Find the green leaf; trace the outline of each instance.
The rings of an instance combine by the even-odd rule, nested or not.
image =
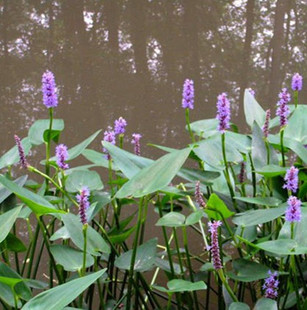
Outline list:
[[[186,217],[182,214],[177,212],[170,212],[166,214],[157,221],[156,226],[177,227],[184,226],[185,218]]]
[[[278,310],[277,303],[275,300],[267,298],[262,298],[258,300],[254,308],[254,310]]]
[[[80,221],[79,217],[78,217],[73,214],[69,213],[62,216],[62,219],[73,243],[80,249],[83,250],[84,247],[83,226]],[[105,253],[110,254],[110,249],[108,245],[104,240],[100,234],[90,226],[88,226],[87,231],[87,253],[97,256],[101,256],[101,253]]]
[[[216,135],[209,138],[205,140],[198,142],[199,146],[193,149],[193,152],[202,160],[209,165],[213,167],[218,170],[224,170],[225,167],[222,152],[221,139],[221,135],[220,133]],[[227,160],[230,162],[238,162],[242,161],[242,156],[238,150],[234,148],[230,141],[229,142],[226,138],[225,142],[227,153]]]
[[[6,240],[6,248],[10,251],[18,253],[20,252],[24,252],[28,249],[27,248],[22,241],[13,234],[9,233],[5,240]]]
[[[55,241],[56,240],[61,239],[65,240],[70,238],[70,235],[68,231],[65,226],[63,226],[55,232],[50,238],[51,241]]]
[[[141,157],[126,151],[108,142],[104,141],[102,141],[103,147],[105,147],[109,152],[113,160],[116,165],[123,173],[128,179],[130,179],[135,175],[143,168],[153,163],[153,161],[149,159]]]
[[[204,211],[202,210],[199,210],[195,211],[188,216],[185,222],[185,224],[186,226],[193,225],[196,223],[198,223],[204,215]]]
[[[236,225],[243,226],[248,227],[246,226],[251,226],[265,223],[273,220],[279,217],[285,213],[286,208],[287,207],[283,206],[282,207],[267,209],[256,210],[252,210],[245,212],[237,214],[236,215],[232,220]]]
[[[4,263],[0,262],[0,276],[2,279],[2,281],[0,281],[0,298],[10,305],[10,306],[14,306],[14,296],[11,287],[14,286],[15,291],[18,296],[22,299],[27,300],[29,300],[32,296],[31,292],[27,285],[23,282],[24,280],[21,276],[8,266]],[[17,303],[20,304],[20,302]]]
[[[205,138],[207,138],[217,133],[218,121],[217,119],[204,119],[206,120],[201,120],[194,122],[190,124],[192,131],[196,133],[196,134]]]
[[[211,219],[218,220],[223,220],[223,218],[226,219],[232,216],[235,213],[230,211],[222,200],[214,193],[212,194],[211,194],[208,201],[207,202],[207,208],[204,210]],[[213,210],[209,210],[208,208],[212,209]]]
[[[102,166],[103,167],[108,168],[108,161],[105,157],[103,153],[99,152],[89,149],[84,149],[81,154],[88,160],[98,166]],[[112,166],[113,170],[116,170],[113,164]]]
[[[20,159],[18,150],[16,145],[7,152],[0,158],[0,169],[4,168],[5,167],[13,165],[19,162]],[[21,140],[21,143],[24,149],[25,155],[27,156],[32,146],[30,142],[30,140],[28,137]]]
[[[68,160],[71,160],[79,156],[86,148],[98,135],[101,131],[100,129],[93,134],[82,142],[77,145],[73,147],[68,150],[69,155]]]
[[[188,148],[176,151],[165,155],[157,160],[147,167],[144,168],[131,178],[128,182],[124,184],[121,188],[116,194],[116,198],[122,198],[130,196],[137,197],[141,197],[146,195],[157,191],[167,186],[172,180],[186,160],[189,155],[191,150]]]
[[[14,224],[22,207],[23,206],[19,206],[9,211],[4,213],[5,214],[0,215],[0,228],[1,226],[0,233],[0,243],[6,238]]]
[[[123,242],[128,239],[129,236],[135,231],[136,227],[136,226],[130,228],[116,233],[111,233],[113,234],[109,235],[109,239],[110,239],[112,243],[117,244],[119,244]]]
[[[33,211],[38,216],[45,214],[58,213],[67,213],[65,212],[57,209],[45,199],[43,197],[36,194],[24,188],[18,186],[18,185],[4,177],[3,175],[0,175],[0,183],[11,191]]]
[[[285,128],[284,131],[284,137],[289,139],[298,141],[299,142],[304,145],[307,144],[307,122],[306,118],[307,110],[307,106],[305,105],[298,105],[298,106],[294,111],[292,115],[290,116],[288,124]]]
[[[255,121],[258,125],[258,126],[262,126],[264,124],[265,118],[265,112],[263,109],[256,100],[254,96],[246,89],[244,95],[244,111],[247,125],[248,124],[251,128],[252,127]]]
[[[260,168],[256,169],[256,173],[260,174],[266,177],[270,177],[269,178],[285,174],[288,168],[284,167],[281,167],[277,165],[269,164],[271,165],[266,165]]]
[[[303,247],[298,244],[295,240],[291,239],[280,239],[276,240],[268,241],[256,244],[257,247],[265,251],[279,255],[292,255],[307,254],[307,246]]]
[[[278,206],[279,206],[281,202],[282,201],[274,197],[235,197],[237,196],[233,197],[237,200],[239,200],[248,203],[260,205],[277,207]]]
[[[30,127],[28,135],[30,140],[31,144],[35,145],[39,145],[45,142],[44,139],[44,132],[49,130],[49,124],[50,120],[48,119],[42,119],[34,122],[32,126]],[[61,119],[53,119],[52,130],[61,131],[64,129],[64,121]]]
[[[54,143],[58,143],[60,137],[61,131],[62,130],[53,130],[49,131],[49,129],[45,131],[43,135],[43,139],[45,143],[47,143],[49,139],[49,134],[50,136],[50,140],[56,142]],[[50,132],[50,134],[48,133]]]
[[[57,263],[63,266],[64,270],[69,271],[77,271],[82,269],[83,263],[83,252],[77,250],[65,245],[52,245],[50,249],[52,254],[54,257]],[[86,267],[90,267],[94,264],[94,260],[92,256],[88,254],[86,256]]]
[[[256,281],[262,279],[264,279],[268,277],[268,271],[271,269],[266,266],[252,261],[251,261],[241,258],[234,260],[233,263],[233,267],[235,272],[231,271],[226,274],[232,279],[244,282],[249,282]]]
[[[1,185],[0,186],[0,204],[7,198],[13,193],[5,187]],[[24,175],[13,181],[15,183],[19,186],[21,187],[26,183],[27,179],[27,175]]]
[[[48,290],[39,294],[26,303],[22,310],[42,310],[40,309],[57,310],[62,309],[80,295],[80,294],[105,273],[106,269],[104,269],[94,273],[71,281]]]
[[[192,282],[180,279],[174,279],[170,281],[167,284],[168,289],[165,288],[160,286],[154,286],[154,288],[160,290],[160,291],[170,293],[183,292],[187,291],[188,292],[200,290],[205,290],[207,287],[205,283],[206,282],[200,281],[196,282]]]
[[[200,181],[200,182],[205,184],[206,185],[213,185],[213,181],[220,176],[220,172],[214,171],[202,171],[195,169],[185,168],[181,168],[178,173],[177,175],[191,182],[193,182]]]
[[[82,188],[86,186],[90,191],[99,190],[103,189],[103,184],[98,173],[96,171],[82,170],[76,170],[71,173],[67,178],[65,185],[66,190],[69,192],[79,192]]]
[[[154,238],[141,245],[137,248],[136,257],[134,267],[134,271],[141,272],[147,271],[153,268],[154,267],[156,258],[157,238]],[[121,255],[115,260],[115,266],[120,269],[129,270],[130,270],[130,266],[132,254],[133,250],[128,250],[130,251],[125,252]]]
[[[157,267],[169,273],[171,273],[171,270],[169,261],[167,260],[162,259],[158,257],[156,257],[155,263],[156,267]],[[173,262],[174,273],[177,275],[181,275],[182,273],[179,264]],[[187,270],[186,269],[183,265],[183,271]]]
[[[229,310],[250,310],[250,308],[246,303],[238,302],[234,302],[230,304]]]

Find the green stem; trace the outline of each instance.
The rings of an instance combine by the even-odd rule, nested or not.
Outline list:
[[[186,227],[184,226],[182,227],[183,235],[183,241],[186,254],[187,258],[188,267],[190,275],[190,278],[191,282],[194,282],[194,278],[192,266],[190,258],[190,255],[188,247],[188,241]],[[196,308],[194,309],[199,309],[199,305],[197,295],[195,291],[193,291],[193,294],[195,306]]]
[[[86,225],[83,225],[83,234],[84,240],[83,257],[83,262],[81,275],[83,276],[85,275],[86,267],[86,262],[87,246],[87,232],[88,224],[84,224]]]
[[[123,148],[123,142],[124,134],[120,134],[119,137],[119,145],[122,150]]]
[[[284,134],[284,126],[280,131],[280,143],[281,147],[282,161],[282,166],[285,167],[285,161],[284,146],[283,142],[284,138],[283,140]]]
[[[232,199],[233,205],[236,211],[239,212],[239,209],[238,209],[236,200],[234,199],[235,193],[234,195],[234,190],[231,183],[227,160],[226,153],[225,137],[225,133],[222,133],[221,135],[222,149],[223,159],[225,166],[225,176],[227,184],[229,189],[230,195]]]
[[[138,215],[136,233],[134,241],[133,248],[130,265],[129,276],[127,299],[126,309],[130,309],[131,305],[132,289],[133,284],[134,268],[138,244],[138,242],[141,226],[142,217],[143,209],[143,202],[144,198],[143,197],[140,199],[139,206]]]
[[[27,278],[30,278],[31,276],[31,274],[33,263],[36,247],[37,242],[40,229],[40,228],[37,224],[35,232],[34,237],[32,240],[31,245],[31,251],[30,256],[28,269],[27,274]]]
[[[296,90],[295,89],[294,94],[293,98],[294,97],[295,108],[297,108],[298,104],[298,90]]]
[[[253,192],[253,197],[255,197],[257,192],[256,183],[256,176],[255,169],[253,161],[251,154],[250,152],[249,154],[249,158],[251,166],[252,176]]]
[[[236,297],[228,283],[228,282],[225,277],[224,274],[223,269],[219,269],[218,271],[217,269],[217,272],[221,280],[227,291],[231,297],[234,302],[238,302],[238,301],[237,297]]]
[[[190,122],[189,108],[186,108],[185,113],[186,122],[190,136],[193,143],[195,143],[195,138],[193,133],[191,129]]]
[[[50,157],[51,139],[51,133],[53,122],[53,108],[49,108],[49,127],[48,136],[46,144],[46,164],[45,169],[46,167],[46,175],[48,175],[49,177],[50,171],[50,166],[49,161]],[[45,180],[46,184],[46,188],[45,192],[49,192],[48,191],[49,180],[46,178]]]

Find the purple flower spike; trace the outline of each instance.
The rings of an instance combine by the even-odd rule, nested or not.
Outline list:
[[[269,277],[265,279],[265,284],[264,282],[263,288],[265,291],[265,298],[275,299],[278,295],[277,291],[279,283],[278,279],[277,281],[277,276],[278,276],[277,272],[272,273],[271,271],[268,272],[269,276]]]
[[[302,89],[303,81],[303,77],[298,73],[297,73],[293,75],[292,80],[292,90],[295,91],[301,91]]]
[[[211,245],[210,249],[212,254],[213,265],[216,270],[222,269],[222,265],[220,257],[220,253],[218,239],[218,227],[222,225],[222,223],[223,222],[219,221],[208,222],[209,228],[209,230],[211,234]]]
[[[248,88],[249,93],[253,96],[255,96],[255,92],[252,88]]]
[[[115,133],[111,126],[108,126],[108,128],[104,133],[104,138],[103,140],[108,142],[114,145],[115,145],[116,141]],[[108,161],[109,159],[110,161],[111,157],[107,149],[105,148],[103,148],[103,152],[106,153]]]
[[[132,138],[131,143],[134,144],[134,153],[139,156],[140,156],[141,152],[140,151],[140,140],[142,137],[142,135],[137,133],[133,133],[135,134],[132,134]]]
[[[68,158],[68,153],[67,146],[63,144],[61,144],[56,147],[56,162],[59,168],[64,169],[68,169],[69,167],[70,166],[66,163],[65,162]]]
[[[300,222],[301,220],[301,201],[294,196],[290,196],[287,202],[288,203],[288,207],[286,211],[285,216],[286,221],[291,222]]]
[[[206,204],[203,198],[203,196],[201,192],[200,185],[200,181],[197,181],[195,187],[195,197],[196,201],[199,205],[201,207],[205,208],[206,206]]]
[[[89,207],[89,202],[88,200],[90,193],[89,189],[86,187],[82,187],[82,188],[79,195],[78,193],[76,196],[76,198],[79,204],[79,212],[81,223],[84,225],[88,223],[86,215],[86,211]]]
[[[114,131],[116,135],[123,134],[125,133],[125,128],[127,125],[127,123],[125,119],[121,117],[117,120],[115,120],[114,125]]]
[[[219,121],[218,129],[221,133],[225,133],[226,132],[224,131],[230,127],[229,121],[230,122],[231,113],[230,108],[230,103],[227,97],[227,93],[223,93],[218,96],[217,107],[217,115],[216,117]]]
[[[57,106],[58,104],[58,99],[56,89],[55,79],[53,73],[47,70],[43,75],[42,78],[42,83],[43,101],[44,105],[48,108],[53,108]]]
[[[182,106],[183,108],[194,109],[194,84],[193,80],[187,79],[186,79],[183,86],[182,101]]]
[[[299,169],[292,166],[291,168],[287,170],[284,180],[285,180],[286,184],[283,185],[283,188],[287,188],[286,189],[291,191],[294,193],[297,191],[298,187],[298,175]]]
[[[244,183],[245,177],[245,173],[246,163],[244,162],[241,163],[240,173],[238,177],[239,183],[242,183],[240,184]]]
[[[269,108],[267,111],[266,109],[266,115],[264,124],[262,128],[262,132],[263,132],[265,138],[267,138],[269,133],[269,124],[271,116],[271,112]]]
[[[21,143],[21,139],[16,135],[14,135],[14,137],[18,150],[20,159],[20,163],[23,168],[27,169],[29,165],[27,161],[25,156],[24,149]]]
[[[278,108],[277,107],[276,115],[280,117],[280,126],[282,127],[288,124],[288,120],[287,118],[290,113],[290,111],[288,105],[291,99],[291,97],[286,88],[283,88],[281,92],[279,94],[279,99],[280,99],[277,104]]]

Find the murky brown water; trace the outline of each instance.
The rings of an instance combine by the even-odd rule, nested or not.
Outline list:
[[[181,90],[184,78],[195,79],[196,93],[195,109],[191,115],[192,120],[215,116],[216,96],[223,91],[228,92],[233,104],[233,113],[239,123],[244,124],[240,91],[248,86],[255,89],[257,98],[266,108],[275,106],[277,93],[284,82],[289,84],[290,76],[297,71],[307,78],[306,38],[307,12],[306,1],[206,0],[125,0],[78,0],[53,1],[25,0],[0,0],[0,54],[1,154],[14,144],[13,134],[26,135],[28,127],[38,118],[47,118],[47,112],[43,104],[40,90],[42,73],[48,68],[55,73],[60,95],[60,103],[55,116],[66,120],[66,129],[62,139],[70,147],[100,128],[104,129],[120,116],[125,117],[129,123],[128,134],[139,131],[144,137],[143,141],[181,147],[189,140],[184,130],[184,113],[181,108]],[[147,147],[145,154],[150,155],[152,151]]]

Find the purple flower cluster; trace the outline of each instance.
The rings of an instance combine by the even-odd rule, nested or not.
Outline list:
[[[291,222],[299,222],[301,219],[301,202],[298,198],[294,196],[290,196],[287,202],[288,203],[288,207],[285,214],[286,221]]]
[[[227,97],[227,93],[223,93],[218,96],[217,107],[217,115],[216,117],[219,121],[218,130],[222,133],[224,133],[226,129],[228,129],[230,126],[229,122],[230,122],[231,113],[230,108],[230,103]]]
[[[187,79],[186,79],[183,86],[182,101],[182,106],[183,108],[194,109],[194,84],[193,80]]]
[[[262,128],[262,132],[263,132],[265,138],[267,138],[269,133],[269,124],[271,116],[271,112],[269,108],[267,111],[266,109],[266,115],[264,124]]]
[[[221,261],[220,254],[218,239],[218,227],[222,225],[222,223],[223,222],[219,221],[208,222],[209,228],[209,230],[211,234],[211,246],[210,248],[212,256],[213,264],[214,268],[217,270],[222,269],[222,265]]]
[[[22,147],[21,139],[16,135],[14,135],[14,137],[18,150],[20,161],[21,166],[26,169],[29,165],[26,159],[23,146]]]
[[[199,206],[205,208],[206,206],[206,204],[203,198],[203,196],[200,189],[200,181],[197,181],[195,187],[195,199]]]
[[[44,105],[48,108],[53,108],[57,106],[58,104],[58,100],[56,88],[55,80],[54,76],[52,72],[47,70],[43,75],[42,78],[42,85],[43,101]]]
[[[125,127],[127,126],[127,122],[126,121],[123,117],[119,117],[119,119],[117,120],[115,120],[114,125],[114,131],[116,135],[123,134],[125,133]]]
[[[107,142],[112,143],[114,146],[116,142],[116,138],[115,133],[111,126],[109,126],[107,130],[104,133],[104,138],[103,140]],[[103,152],[107,155],[107,159],[110,160],[111,158],[110,154],[109,153],[106,148],[103,148]]]
[[[68,153],[67,146],[63,144],[61,144],[56,147],[56,162],[59,168],[64,169],[68,169],[69,167],[70,166],[66,163],[65,162],[68,158]]]
[[[279,99],[280,99],[277,104],[278,108],[277,107],[276,115],[280,117],[280,126],[282,127],[288,124],[288,120],[287,118],[290,113],[290,110],[288,106],[289,101],[290,103],[291,97],[286,88],[283,88],[281,92],[279,94]]]
[[[297,191],[298,187],[298,174],[299,170],[293,166],[291,168],[287,170],[284,180],[285,180],[286,184],[283,185],[283,188],[285,188],[288,190],[293,192],[294,193]]]
[[[249,93],[253,96],[255,96],[255,92],[252,88],[248,88]]]
[[[133,135],[132,133],[132,138],[131,143],[134,144],[134,153],[139,156],[140,156],[141,153],[140,148],[140,140],[142,136],[141,134],[135,133]]]
[[[277,272],[271,273],[273,272],[269,271],[269,277],[265,279],[265,284],[264,282],[263,288],[265,291],[265,298],[275,299],[278,295],[277,291],[279,283],[279,282],[277,279]]]
[[[303,81],[303,77],[298,73],[297,73],[293,75],[292,80],[291,87],[292,85],[292,90],[295,91],[301,91],[302,89]]]
[[[86,210],[89,208],[89,203],[88,199],[90,195],[90,192],[88,188],[86,187],[82,187],[82,188],[79,195],[78,193],[76,196],[76,198],[79,204],[79,213],[81,222],[83,225],[87,224]]]

